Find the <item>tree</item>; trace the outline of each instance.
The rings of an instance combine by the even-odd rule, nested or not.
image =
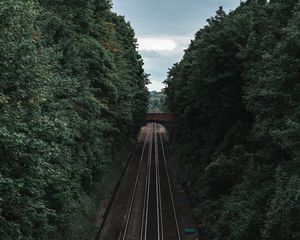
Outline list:
[[[136,50],[136,40],[132,29],[125,19],[111,12],[111,2],[104,0],[91,1],[5,0],[0,2],[0,25],[2,30],[0,34],[0,76],[0,152],[1,156],[0,171],[0,236],[6,239],[65,239],[91,239],[95,232],[95,211],[99,199],[110,190],[106,185],[112,185],[116,182],[122,163],[119,154],[128,151],[134,142],[135,135],[142,123],[147,110],[148,95],[146,85],[148,79],[142,67],[142,60]],[[129,145],[120,144],[125,142]]]
[[[295,239],[300,235],[296,227],[298,210],[299,173],[299,89],[298,85],[299,73],[299,1],[250,1],[242,2],[240,7],[226,15],[220,8],[216,16],[208,20],[208,25],[197,32],[182,60],[171,68],[166,83],[167,104],[170,110],[177,116],[177,133],[173,141],[174,155],[182,170],[181,175],[193,202],[195,217],[206,226],[206,239]]]

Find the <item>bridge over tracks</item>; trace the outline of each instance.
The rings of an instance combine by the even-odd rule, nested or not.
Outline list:
[[[146,117],[147,122],[153,122],[162,123],[160,124],[175,122],[176,120],[175,116],[171,113],[148,113]]]

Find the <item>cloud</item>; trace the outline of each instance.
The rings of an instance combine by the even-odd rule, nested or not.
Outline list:
[[[177,42],[172,39],[151,38],[143,38],[143,37],[138,39],[139,50],[152,51],[173,51],[177,46]]]
[[[153,79],[152,78],[151,83],[148,87],[149,91],[158,91],[166,87],[165,86],[162,82],[161,79]]]
[[[180,36],[174,35],[154,37],[150,36],[142,36],[138,37],[139,49],[140,54],[142,55],[145,63],[144,68],[147,73],[151,74],[150,78],[151,84],[148,86],[150,90],[155,90],[162,89],[164,86],[162,82],[166,79],[168,70],[174,63],[181,59],[184,52],[183,50],[187,48],[191,39],[192,33],[191,36]]]
[[[222,5],[226,11],[233,9],[240,4],[240,0],[176,0],[113,0],[114,6],[114,10],[120,14],[125,15],[127,20],[131,23],[135,30],[139,46],[139,51],[143,58],[145,63],[144,68],[147,73],[151,74],[150,79],[154,84],[148,86],[151,90],[155,89],[158,90],[163,87],[161,82],[166,79],[168,70],[172,65],[180,60],[184,54],[183,50],[187,48],[197,31],[206,24],[206,19],[215,15],[215,11]]]
[[[151,58],[172,56],[176,54],[182,54],[183,50],[187,48],[192,38],[193,34],[189,34],[191,35],[186,37],[181,36],[171,35],[167,36],[163,36],[157,37],[158,38],[152,37],[142,36],[138,37],[139,51],[143,56]]]

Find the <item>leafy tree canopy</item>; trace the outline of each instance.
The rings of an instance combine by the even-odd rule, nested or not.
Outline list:
[[[0,4],[0,154],[0,238],[5,240],[56,239],[91,239],[94,233],[93,222],[98,201],[107,191],[107,185],[116,180],[109,179],[110,174],[116,178],[117,172],[122,166],[117,154],[130,147],[124,143],[131,143],[143,120],[148,107],[147,76],[142,69],[143,63],[141,57],[136,50],[136,40],[132,28],[123,18],[111,12],[111,2],[106,0],[2,0]]]
[[[208,20],[208,25],[197,32],[182,60],[171,68],[166,82],[167,106],[176,115],[178,122],[176,137],[173,141],[174,153],[182,170],[182,175],[193,202],[195,216],[205,227],[206,239],[251,240],[255,239],[276,240],[290,240],[299,238],[299,185],[300,113],[299,109],[300,49],[300,4],[298,0],[280,1],[249,1],[244,2],[235,10],[227,14],[220,7],[215,17]]]

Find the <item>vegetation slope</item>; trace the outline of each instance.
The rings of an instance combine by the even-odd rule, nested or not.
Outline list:
[[[248,1],[244,2],[235,10],[227,14],[220,7],[215,17],[208,20],[208,25],[197,32],[182,60],[171,68],[166,83],[167,105],[176,116],[178,121],[177,132],[173,142],[174,154],[182,171],[182,175],[194,206],[194,214],[205,229],[205,239],[240,240],[262,239],[267,240],[286,240],[299,239],[300,180],[299,176],[300,150],[300,2],[295,0]]]
[[[136,50],[136,41],[133,30],[125,20],[111,11],[111,4],[109,0],[0,0],[0,170],[0,238],[4,240],[58,239],[92,239],[94,231],[93,224],[98,201],[106,190],[109,177],[114,175],[121,164],[118,160],[117,153],[124,152],[122,148],[128,147],[138,131],[148,107],[147,77],[142,68],[143,62]]]

